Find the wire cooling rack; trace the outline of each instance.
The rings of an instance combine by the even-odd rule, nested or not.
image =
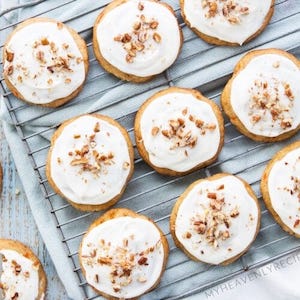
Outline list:
[[[224,146],[217,162],[201,170],[187,176],[175,178],[159,175],[143,162],[135,149],[135,172],[122,199],[118,202],[117,207],[127,207],[154,219],[166,235],[170,246],[170,255],[167,267],[160,284],[156,289],[143,297],[143,299],[180,299],[195,295],[248,270],[264,265],[276,259],[300,249],[299,241],[282,231],[269,214],[263,203],[259,188],[260,177],[267,162],[281,147],[300,138],[300,134],[287,141],[274,144],[267,144],[254,142],[239,134],[224,116],[226,133]],[[55,193],[49,186],[45,175],[45,163],[50,141],[46,139],[39,145],[33,142],[39,137],[50,135],[59,124],[36,127],[30,125],[69,108],[80,107],[81,103],[92,103],[114,89],[125,87],[129,90],[110,102],[101,104],[88,112],[104,112],[116,118],[128,131],[133,141],[133,124],[136,111],[141,103],[155,91],[167,86],[177,86],[196,88],[218,104],[221,91],[229,77],[235,63],[244,53],[252,49],[275,47],[286,50],[300,57],[300,7],[296,0],[284,1],[276,1],[274,16],[264,33],[246,46],[236,48],[216,47],[205,43],[198,38],[186,27],[181,18],[177,1],[173,0],[166,1],[173,6],[184,34],[184,45],[181,53],[175,64],[168,70],[148,84],[135,85],[121,81],[106,73],[98,64],[93,55],[91,37],[92,25],[99,12],[108,1],[93,1],[87,5],[84,0],[52,1],[39,0],[4,11],[0,17],[19,12],[19,20],[1,29],[1,52],[6,35],[13,30],[16,25],[28,17],[41,16],[55,17],[76,29],[86,40],[90,57],[90,68],[88,78],[84,89],[78,97],[61,108],[53,110],[36,108],[36,114],[32,115],[32,108],[16,99],[7,88],[1,76],[1,90],[12,121],[31,161],[38,181],[45,197],[49,210],[56,223],[57,233],[61,238],[61,242],[65,245],[66,255],[70,260],[86,299],[102,299],[87,284],[80,269],[78,258],[78,247],[83,236],[90,223],[101,213],[84,213],[75,210]],[[240,259],[229,266],[222,267],[193,262],[175,247],[169,232],[169,218],[170,212],[177,198],[188,185],[197,179],[212,175],[219,172],[228,172],[238,175],[250,183],[259,199],[262,210],[261,228],[256,240],[248,252]],[[75,9],[75,13],[66,17],[68,9]],[[27,109],[31,111],[31,117],[26,116]]]

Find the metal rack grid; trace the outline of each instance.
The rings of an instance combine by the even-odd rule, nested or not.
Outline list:
[[[135,148],[135,172],[122,199],[118,202],[117,207],[127,207],[153,218],[166,234],[170,247],[170,256],[166,271],[158,288],[143,297],[143,299],[179,299],[199,293],[246,271],[266,264],[276,259],[300,249],[299,241],[282,231],[264,207],[259,188],[260,177],[265,165],[275,152],[287,143],[300,138],[300,134],[286,142],[271,144],[256,143],[239,134],[225,117],[226,129],[225,144],[217,162],[201,170],[187,176],[175,178],[159,175],[145,164],[139,156]],[[168,220],[171,209],[176,199],[187,186],[196,179],[208,176],[219,172],[229,172],[240,176],[249,182],[259,198],[262,209],[262,224],[258,237],[248,253],[236,262],[227,267],[211,266],[191,261],[175,246],[169,233]],[[219,98],[222,88],[228,79],[234,63],[246,51],[260,47],[269,46],[283,48],[300,57],[300,41],[294,38],[300,31],[299,22],[283,31],[277,30],[293,21],[300,13],[300,9],[289,10],[291,4],[297,8],[296,1],[277,0],[275,10],[280,10],[280,14],[274,16],[269,26],[270,30],[261,38],[257,38],[255,42],[240,48],[230,49],[208,45],[199,40],[182,22],[177,2],[169,0],[170,4],[174,7],[185,37],[183,49],[175,65],[165,72],[151,83],[132,88],[132,84],[118,80],[100,68],[92,54],[91,25],[82,28],[78,27],[78,32],[86,38],[90,56],[90,70],[86,88],[77,98],[55,111],[77,106],[83,101],[93,100],[116,88],[126,86],[130,92],[97,108],[93,108],[88,112],[115,112],[120,105],[126,104],[127,110],[112,115],[128,130],[133,141],[133,121],[139,102],[132,106],[133,99],[146,99],[148,95],[165,86],[180,85],[198,89],[219,104]],[[1,76],[1,87],[10,116],[29,156],[38,181],[46,199],[49,211],[55,220],[58,235],[65,246],[66,254],[72,262],[74,271],[78,276],[78,283],[84,291],[86,299],[101,299],[86,283],[79,266],[77,250],[81,239],[88,226],[99,214],[78,212],[53,192],[49,186],[45,174],[45,162],[49,144],[47,140],[41,146],[36,146],[33,142],[37,137],[50,135],[60,122],[39,128],[35,131],[28,133],[26,126],[53,113],[53,110],[37,110],[36,115],[27,120],[26,116],[27,106],[13,97]],[[81,0],[51,1],[56,5],[44,7],[46,0],[41,0],[30,4],[39,8],[37,13],[30,16],[48,15],[77,4]],[[97,15],[106,2],[60,21],[71,24],[76,20]],[[0,32],[6,34],[22,21],[21,20],[3,28]],[[194,60],[204,57],[203,62],[195,66]],[[207,71],[207,78],[196,78]],[[95,90],[94,81],[100,81]],[[106,83],[100,87],[101,81]],[[3,15],[11,11],[4,11]],[[220,67],[223,71],[217,71]]]

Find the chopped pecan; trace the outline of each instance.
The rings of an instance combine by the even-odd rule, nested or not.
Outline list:
[[[298,228],[300,225],[300,219],[296,219],[296,221],[295,221],[293,226],[294,228]]]
[[[57,26],[59,30],[60,28],[60,31],[63,27],[63,23],[59,22],[57,22]]]
[[[196,127],[200,128],[204,125],[204,121],[200,120],[201,119],[196,119],[195,122]]]
[[[130,164],[128,162],[124,162],[123,165],[123,169],[126,170],[127,170]]]
[[[82,164],[86,164],[88,163],[88,159],[86,158],[80,158],[78,159],[74,159],[70,162],[71,166],[81,165]]]
[[[161,37],[156,31],[153,35],[153,38],[155,42],[160,43],[161,41]]]
[[[127,63],[133,63],[133,57],[131,55],[127,54],[125,58]]]
[[[49,42],[47,38],[45,37],[41,39],[41,44],[44,46],[49,45]]]
[[[150,28],[152,29],[156,29],[158,27],[159,23],[156,21],[152,21],[150,24]]]
[[[135,30],[139,30],[141,27],[141,23],[142,22],[138,21],[134,23],[133,28]]]
[[[143,12],[144,6],[140,1],[138,4],[138,8],[141,12],[142,10]]]
[[[152,128],[151,132],[152,136],[156,136],[159,132],[159,128],[156,126]]]
[[[170,135],[168,130],[163,130],[161,131],[164,136],[168,138],[170,138]]]
[[[11,300],[16,300],[20,297],[19,296],[18,292],[14,292],[16,293],[11,297]]]
[[[13,65],[9,65],[5,70],[5,74],[7,74],[9,76],[13,74],[14,69]]]
[[[282,120],[284,121],[281,121],[280,125],[282,129],[290,128],[292,125],[290,121]]]
[[[10,52],[6,49],[5,48],[6,59],[8,62],[12,62],[14,58],[14,53],[12,52]]]
[[[128,33],[125,33],[122,38],[122,40],[121,38],[122,43],[126,43],[130,42],[132,38],[131,37]]]
[[[47,70],[51,73],[54,73],[54,67],[52,66],[47,66]]]
[[[208,194],[207,192],[207,197],[211,199],[217,199],[217,194],[213,192],[209,192]]]
[[[230,217],[234,218],[238,216],[239,214],[239,212],[237,208],[233,209],[230,213]]]
[[[187,108],[186,108],[182,110],[182,114],[184,117],[187,113]]]
[[[109,257],[99,257],[97,260],[98,263],[106,265],[110,265],[112,263],[112,259]]]
[[[95,274],[95,278],[94,279],[95,283],[99,283],[99,275],[97,274]]]
[[[147,257],[143,256],[138,260],[138,264],[141,265],[148,265],[147,262],[148,258],[147,260]]]

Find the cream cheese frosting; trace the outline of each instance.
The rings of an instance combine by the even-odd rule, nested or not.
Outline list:
[[[248,131],[254,134],[269,137],[275,137],[285,132],[291,131],[299,126],[300,122],[300,84],[300,71],[296,64],[289,59],[281,55],[275,54],[264,54],[255,57],[234,78],[231,85],[230,100],[232,108],[235,113]]]
[[[268,180],[268,188],[271,205],[282,221],[287,226],[295,233],[300,234],[300,147],[299,147],[289,152],[281,159],[275,162],[269,173]]]
[[[171,92],[156,98],[148,104],[141,117],[140,122],[140,127],[143,143],[145,148],[148,153],[150,162],[157,167],[166,168],[180,172],[188,171],[199,164],[208,160],[214,157],[219,149],[220,141],[220,132],[217,118],[211,106],[207,103],[198,99],[192,94],[176,92]]]
[[[164,262],[164,251],[161,239],[160,233],[153,223],[144,219],[125,216],[111,219],[100,224],[89,231],[82,241],[81,252],[81,262],[88,283],[98,290],[118,298],[133,298],[142,294],[151,288],[157,281],[160,278]]]
[[[77,118],[65,126],[53,145],[50,160],[50,175],[55,184],[65,197],[75,203],[82,204],[99,205],[107,202],[119,194],[122,190],[130,173],[131,165],[131,161],[126,139],[118,127],[103,119],[92,115],[85,115]]]
[[[146,0],[132,0],[130,1],[125,1],[104,14],[97,26],[96,34],[100,51],[105,60],[122,72],[136,76],[145,77],[161,73],[171,65],[176,59],[181,46],[181,35],[176,18],[170,10],[159,2]],[[110,25],[115,23],[115,26]]]
[[[195,185],[188,193],[179,207],[175,224],[175,233],[177,238],[187,251],[199,260],[212,264],[219,264],[238,255],[246,249],[255,237],[258,225],[259,211],[256,202],[249,194],[241,180],[231,175],[226,175],[222,177],[214,180],[204,180]]]
[[[55,100],[69,96],[73,92],[82,85],[85,79],[85,69],[82,55],[73,37],[67,28],[61,23],[42,21],[36,21],[29,24],[17,31],[12,35],[5,48],[6,56],[4,63],[4,71],[7,75],[9,80],[26,101],[36,104],[45,104],[50,103]]]
[[[29,259],[25,257],[16,251],[7,249],[0,249],[0,256],[2,256],[2,273],[0,279],[0,289],[3,289],[4,296],[3,300],[9,300],[13,299],[24,300],[36,300],[38,296],[39,290],[39,284],[38,267]],[[40,299],[45,299],[43,295]]]
[[[217,0],[213,1],[209,0],[184,0],[183,8],[183,12],[191,27],[209,36],[232,43],[237,43],[241,45],[251,36],[259,30],[263,24],[266,16],[271,8],[272,0],[233,0]]]

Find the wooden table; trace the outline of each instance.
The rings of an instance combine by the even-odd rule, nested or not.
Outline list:
[[[2,126],[0,124],[0,150],[1,162],[3,170],[3,188],[0,203],[0,238],[6,238],[19,240],[31,248],[39,258],[45,270],[47,276],[48,282],[47,296],[46,299],[51,300],[60,300],[69,299],[62,284],[59,279],[53,264],[46,248],[39,233],[34,220],[17,172],[12,158],[11,153],[2,130]]]

